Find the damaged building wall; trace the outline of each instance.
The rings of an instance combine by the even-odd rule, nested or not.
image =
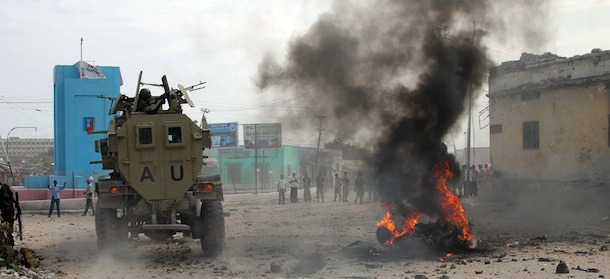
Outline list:
[[[499,66],[492,68],[489,79],[491,164],[507,177],[523,179],[566,180],[608,180],[607,171],[610,167],[610,139],[608,130],[610,119],[609,99],[610,89],[610,51],[594,50],[589,54],[566,58],[547,53],[542,55],[523,54],[519,61],[506,62]]]

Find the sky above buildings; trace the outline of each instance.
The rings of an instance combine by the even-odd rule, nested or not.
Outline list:
[[[237,122],[241,124],[282,122],[282,115],[276,107],[288,106],[293,99],[289,93],[279,102],[267,94],[261,94],[255,85],[258,66],[265,55],[271,53],[280,61],[285,56],[290,40],[305,33],[321,14],[332,11],[332,2],[324,0],[296,1],[282,0],[260,1],[165,1],[158,0],[112,1],[11,1],[0,10],[0,55],[4,63],[0,70],[2,85],[0,89],[0,136],[4,139],[13,127],[36,127],[36,129],[15,129],[10,135],[27,138],[53,138],[53,66],[58,65],[73,65],[80,60],[82,39],[82,59],[96,65],[120,67],[124,84],[120,92],[133,97],[139,71],[143,71],[143,82],[159,83],[162,75],[166,75],[172,87],[206,81],[206,89],[190,93],[197,108],[184,110],[192,119],[201,120],[202,109],[208,110],[207,117],[209,123]],[[538,25],[547,30],[548,38],[544,42],[524,45],[505,44],[497,40],[490,43],[489,51],[496,64],[510,60],[518,60],[522,52],[537,53],[551,52],[564,57],[588,53],[594,48],[610,50],[610,1],[564,1],[551,1],[544,17],[549,20],[542,22],[534,18],[529,22],[514,22],[515,25]],[[474,146],[489,146],[487,128],[478,128],[486,125],[485,112],[479,120],[478,114],[487,107],[487,99],[483,97],[475,102],[473,116]],[[284,144],[309,145],[317,141],[317,131],[312,129],[310,134],[284,135]],[[464,131],[458,127],[449,143],[460,149],[465,145]],[[327,128],[322,142],[334,139],[332,127]],[[355,144],[366,145],[353,138]]]

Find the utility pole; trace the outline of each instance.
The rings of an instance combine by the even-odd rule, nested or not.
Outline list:
[[[470,165],[471,159],[471,133],[472,111],[472,97],[473,91],[469,86],[468,91],[469,102],[468,111],[468,116],[467,139],[467,147],[466,153],[467,151],[466,157],[467,173],[466,177],[469,184],[470,183],[471,177]],[[474,48],[475,28],[475,22],[473,22],[473,31],[471,43],[471,47]]]
[[[320,119],[319,128],[318,127],[319,135],[317,145],[316,153],[315,166],[313,173],[314,180],[317,178],[319,170],[319,153],[321,138],[321,134],[324,130],[322,127],[325,116],[319,116],[318,118]]]
[[[201,109],[202,113],[202,117],[200,125],[201,130],[202,129],[209,129],[209,124],[208,126],[207,120],[205,116],[205,114],[210,112],[211,111],[207,108],[203,108]]]
[[[258,155],[258,145],[257,124],[254,124],[255,142],[255,166],[254,170],[255,174],[255,194],[258,194]]]
[[[82,63],[83,59],[83,39],[81,36],[80,43],[80,60]],[[80,65],[79,66],[80,68]]]

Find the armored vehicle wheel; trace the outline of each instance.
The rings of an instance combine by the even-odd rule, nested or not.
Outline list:
[[[223,208],[221,202],[207,202],[202,204],[200,216],[203,218],[203,235],[201,238],[201,245],[204,256],[209,257],[213,257],[221,253],[225,242],[225,225]]]
[[[95,223],[97,239],[97,245],[98,251],[103,251],[112,249],[118,242],[119,238],[118,222],[117,213],[116,209],[112,208],[99,208],[99,201],[96,205]]]

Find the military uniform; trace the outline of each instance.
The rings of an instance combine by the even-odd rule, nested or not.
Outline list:
[[[3,184],[0,188],[0,209],[3,222],[7,222],[9,226],[9,230],[6,235],[6,243],[14,247],[14,239],[12,234],[13,230],[13,226],[15,219],[15,211],[14,207],[15,203],[12,190],[10,188],[7,184]]]

